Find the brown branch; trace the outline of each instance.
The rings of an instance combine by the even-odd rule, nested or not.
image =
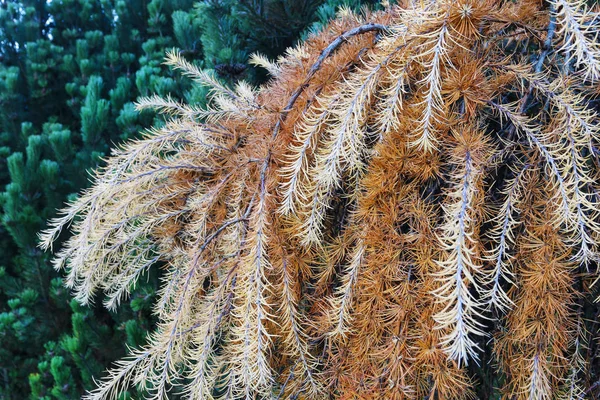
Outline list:
[[[494,18],[485,18],[485,21],[492,23],[496,23],[503,24],[507,27],[513,25],[524,30],[526,32],[530,33],[534,37],[540,42],[542,42],[542,40],[538,33],[543,33],[543,30],[526,24],[518,21],[503,20]]]
[[[275,139],[279,132],[283,121],[285,121],[288,114],[292,109],[295,103],[299,97],[308,86],[310,82],[325,60],[332,54],[345,42],[354,36],[375,31],[379,32],[387,30],[388,27],[381,24],[369,23],[344,32],[333,41],[323,50],[321,52],[317,60],[310,69],[304,81],[293,93],[285,107],[281,112],[278,120],[273,130],[272,138]]]
[[[551,13],[550,20],[547,29],[547,36],[543,44],[540,56],[535,65],[534,73],[540,73],[544,62],[552,47],[552,42],[556,29],[556,17],[552,4],[550,7]],[[519,112],[522,114],[527,111],[533,90],[533,85],[530,84],[527,93],[521,101]],[[507,136],[511,141],[516,131],[516,127],[513,125],[508,130]]]

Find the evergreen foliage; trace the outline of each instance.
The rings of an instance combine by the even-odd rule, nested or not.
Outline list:
[[[42,235],[42,248],[48,249],[69,223],[72,235],[55,254],[54,265],[66,271],[66,283],[82,305],[100,295],[111,310],[127,299],[138,281],[160,258],[164,273],[152,312],[158,321],[149,339],[113,367],[86,399],[116,399],[127,387],[137,387],[150,399],[164,399],[175,391],[190,399],[269,399],[273,398],[340,399],[461,399],[473,397],[540,400],[585,398],[598,389],[593,338],[597,338],[597,290],[600,235],[599,160],[600,121],[595,104],[600,76],[599,14],[580,0],[516,1],[440,0],[407,2],[360,16],[345,9],[334,21],[274,62],[258,55],[252,60],[274,76],[268,83],[255,89],[242,80],[229,86],[187,61],[180,52],[170,52],[165,62],[210,91],[204,106],[153,94],[136,102],[139,109],[155,108],[171,118],[115,151],[94,177],[94,185],[69,204]]]
[[[292,0],[250,1],[214,0],[196,4],[191,0],[4,0],[0,4],[0,221],[0,399],[77,399],[87,389],[94,388],[93,380],[112,362],[125,354],[126,346],[136,347],[145,343],[147,334],[155,322],[150,309],[160,282],[160,271],[146,273],[119,311],[110,313],[100,307],[84,307],[73,301],[47,256],[37,248],[37,234],[65,203],[89,183],[89,171],[99,166],[117,143],[136,137],[146,127],[163,125],[166,119],[151,112],[137,112],[133,102],[140,96],[159,94],[200,106],[205,104],[208,89],[177,78],[163,63],[166,50],[175,48],[199,68],[214,70],[218,78],[230,84],[244,78],[258,83],[259,77],[247,65],[248,56],[257,50],[275,58],[280,50],[292,44],[299,32],[315,20],[320,1],[297,2]]]

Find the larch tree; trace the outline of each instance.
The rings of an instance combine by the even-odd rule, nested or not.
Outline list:
[[[164,96],[149,96],[138,101],[138,109],[157,108],[169,117],[167,123],[114,150],[106,165],[96,171],[93,186],[68,205],[43,234],[41,246],[46,250],[68,225],[73,235],[55,255],[54,267],[66,270],[66,284],[83,306],[102,295],[108,309],[119,307],[145,272],[161,260],[162,282],[153,310],[159,322],[146,343],[121,360],[86,398],[115,399],[126,387],[137,386],[151,399],[165,399],[175,392],[189,399],[269,399],[273,398],[340,399],[461,399],[469,397],[519,399],[581,399],[598,389],[593,339],[599,331],[594,319],[600,227],[598,189],[599,119],[595,110],[600,76],[600,14],[580,0],[517,1],[443,0],[384,4],[385,10],[356,14],[344,8],[333,21],[274,62],[257,54],[252,60],[273,75],[268,84],[255,88],[241,81],[229,86],[184,59],[178,52],[169,52],[165,63],[209,89],[206,107],[189,104]]]

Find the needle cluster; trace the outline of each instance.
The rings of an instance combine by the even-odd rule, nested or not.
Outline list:
[[[582,398],[586,363],[583,356],[589,333],[581,309],[594,298],[600,228],[598,196],[600,126],[593,99],[600,76],[599,14],[580,0],[533,1],[445,0],[401,2],[380,12],[357,15],[343,9],[338,18],[274,63],[259,55],[252,60],[274,75],[269,83],[256,89],[242,83],[231,89],[174,53],[168,53],[167,63],[210,90],[209,106],[203,109],[156,96],[139,100],[139,108],[153,107],[171,116],[167,124],[116,150],[94,177],[94,185],[67,207],[42,235],[42,247],[48,249],[67,225],[73,234],[55,257],[55,267],[67,270],[66,284],[81,303],[88,304],[102,291],[106,307],[116,308],[149,268],[162,268],[164,280],[154,311],[159,323],[144,345],[119,362],[86,399],[114,399],[130,385],[139,385],[151,399],[167,399],[171,390],[191,399],[269,399],[273,398],[338,399],[460,399],[472,397],[481,383],[472,376],[477,367],[493,369],[495,388],[508,399]]]

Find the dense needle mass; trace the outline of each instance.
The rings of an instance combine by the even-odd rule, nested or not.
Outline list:
[[[140,276],[160,259],[164,268],[164,282],[155,310],[160,322],[146,344],[119,363],[87,398],[114,398],[130,384],[142,385],[150,398],[166,398],[173,386],[192,399],[232,398],[455,399],[471,397],[479,384],[469,373],[485,353],[494,352],[496,383],[507,399],[580,398],[585,365],[581,355],[588,337],[579,307],[590,297],[580,291],[594,280],[598,250],[598,119],[590,102],[600,75],[600,49],[596,41],[600,19],[580,1],[459,1],[410,2],[361,16],[343,10],[337,20],[274,63],[256,55],[253,60],[274,75],[268,84],[257,89],[241,83],[232,89],[170,52],[166,62],[211,89],[210,107],[203,109],[156,96],[138,101],[139,108],[155,107],[173,116],[166,125],[116,151],[96,176],[94,186],[67,208],[42,237],[46,249],[65,225],[72,223],[73,236],[57,254],[55,266],[67,270],[67,284],[84,305],[104,291],[106,306],[116,308]]]

